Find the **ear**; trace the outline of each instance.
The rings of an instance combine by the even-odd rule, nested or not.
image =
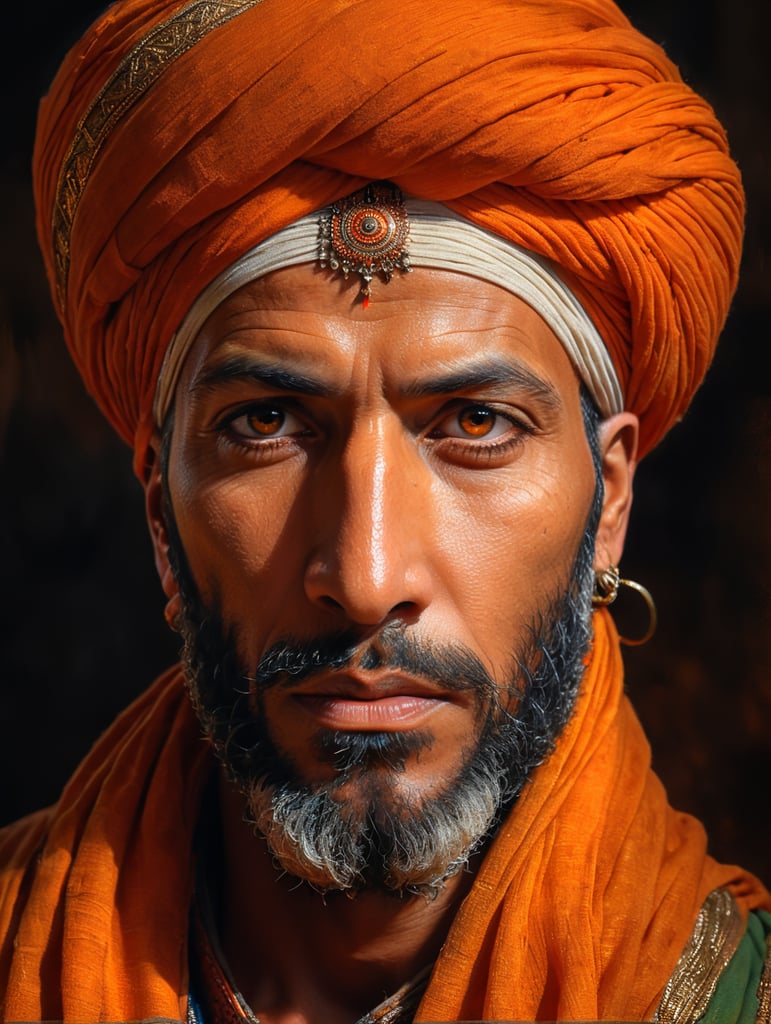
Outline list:
[[[145,481],[145,511],[154,551],[155,563],[164,593],[169,600],[179,600],[178,587],[171,568],[168,554],[169,548],[168,531],[165,516],[165,504],[159,453],[161,442],[156,434],[151,441],[149,456],[150,464]]]
[[[606,569],[610,563],[616,566],[620,563],[631,509],[633,492],[632,485],[636,462],[639,428],[638,418],[630,413],[624,412],[610,417],[601,423],[599,429],[599,439],[602,457],[602,469],[604,488],[604,500],[595,545],[595,569]]]

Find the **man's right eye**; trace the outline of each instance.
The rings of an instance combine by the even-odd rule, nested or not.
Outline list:
[[[251,439],[268,439],[284,437],[304,432],[305,428],[301,420],[294,414],[275,402],[255,404],[239,411],[227,419],[223,425],[240,437]]]

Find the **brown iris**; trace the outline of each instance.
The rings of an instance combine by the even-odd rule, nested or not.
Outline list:
[[[472,406],[464,409],[458,414],[458,423],[462,430],[467,434],[474,437],[485,437],[492,429],[496,419],[496,413],[483,407]]]
[[[249,427],[256,433],[265,436],[274,436],[285,424],[285,413],[278,408],[270,406],[263,406],[249,412],[246,417]]]

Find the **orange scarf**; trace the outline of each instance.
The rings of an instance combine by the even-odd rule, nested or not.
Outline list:
[[[650,771],[648,745],[624,693],[620,653],[608,615],[595,615],[595,644],[577,710],[547,764],[538,770],[491,847],[472,890],[459,911],[416,1019],[422,1020],[492,1019],[649,1019],[691,931],[700,905],[711,888],[730,885],[744,913],[757,905],[771,909],[771,897],[755,879],[736,868],[720,866],[706,856],[704,831],[696,821],[669,808],[660,783]],[[201,789],[212,763],[183,691],[179,669],[166,674],[114,724],[83,763],[54,809],[24,820],[0,834],[0,992],[6,992],[2,1020],[59,1019],[74,1022],[184,1016],[186,1006],[188,915],[192,884],[192,843]]]

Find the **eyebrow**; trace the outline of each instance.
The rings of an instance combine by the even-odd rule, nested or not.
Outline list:
[[[488,359],[478,363],[423,380],[416,380],[399,390],[405,398],[419,398],[453,393],[482,388],[499,387],[513,388],[531,395],[556,411],[562,404],[559,394],[553,386],[518,361]],[[210,391],[232,382],[252,383],[284,391],[324,398],[337,397],[342,390],[316,378],[290,370],[273,362],[261,360],[253,356],[232,356],[204,373],[192,384],[191,391],[195,393]]]
[[[219,387],[234,382],[242,382],[262,385],[280,390],[321,397],[333,397],[339,393],[338,389],[315,378],[288,369],[273,362],[264,361],[254,357],[233,356],[203,373],[192,385],[191,391],[195,393],[214,390]]]
[[[518,361],[511,361],[499,359],[490,359],[421,381],[415,381],[401,390],[405,397],[423,397],[487,387],[500,387],[513,388],[527,393],[538,399],[550,408],[557,410],[562,404],[558,391],[549,383]]]

